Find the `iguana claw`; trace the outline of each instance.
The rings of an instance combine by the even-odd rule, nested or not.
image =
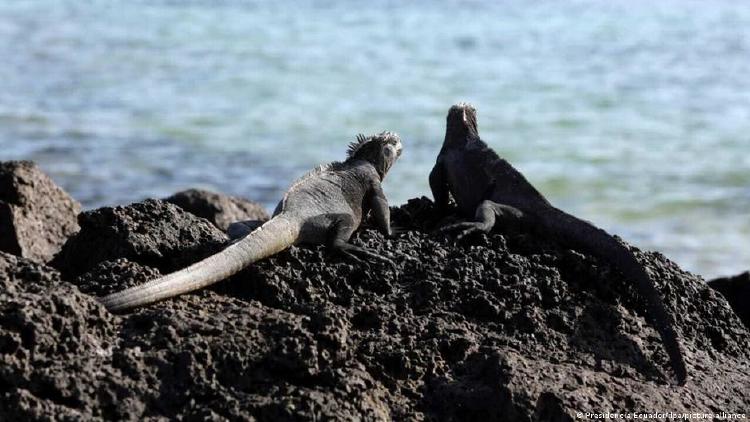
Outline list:
[[[445,235],[451,232],[457,231],[461,231],[460,232],[455,239],[457,242],[461,240],[465,237],[473,233],[478,232],[482,232],[487,233],[492,229],[485,226],[485,225],[479,222],[459,222],[461,223],[456,223],[445,226],[435,231],[435,233]]]
[[[454,241],[459,242],[465,237],[477,232],[486,233],[490,232],[483,227],[482,227],[480,223],[474,223],[474,225],[462,230],[456,237]]]
[[[388,238],[393,238],[397,236],[398,235],[408,232],[408,231],[409,230],[404,227],[400,226],[391,226],[391,229],[390,227],[391,232]]]

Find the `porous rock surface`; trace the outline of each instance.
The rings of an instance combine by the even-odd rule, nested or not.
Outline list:
[[[78,230],[77,216],[80,211],[80,204],[59,187],[31,161],[7,161],[0,163],[0,250],[41,263],[46,263],[57,253],[66,239]]]
[[[80,292],[75,286],[61,280],[60,274],[53,269],[0,251],[0,420],[85,420],[92,413],[90,408],[96,405],[98,415],[113,416],[121,398],[126,400],[129,387],[135,387],[134,383],[122,378],[117,370],[107,363],[112,357],[107,358],[117,337],[116,317],[108,313],[95,299]]]
[[[174,204],[187,211],[197,216],[207,219],[220,229],[225,232],[231,223],[248,220],[267,221],[270,217],[266,211],[261,205],[245,199],[201,189],[189,189],[177,193],[163,200]]]
[[[629,284],[605,263],[544,238],[524,232],[499,232],[474,235],[458,243],[429,233],[436,221],[431,202],[423,197],[392,211],[395,223],[408,230],[391,240],[368,228],[356,233],[352,242],[395,256],[397,271],[373,263],[367,268],[332,254],[322,246],[297,246],[255,265],[214,287],[118,315],[109,314],[87,293],[99,295],[143,282],[175,266],[171,254],[137,254],[132,247],[110,248],[111,243],[123,242],[123,232],[138,226],[164,236],[163,218],[180,233],[196,222],[150,201],[119,209],[120,218],[82,226],[86,242],[74,238],[77,253],[88,254],[86,271],[62,281],[57,271],[5,255],[0,256],[0,279],[3,283],[0,323],[0,418],[162,420],[439,420],[556,421],[575,420],[578,412],[634,411],[745,412],[750,408],[750,335],[723,297],[658,253],[635,252],[657,281],[677,325],[691,378],[685,387],[672,387],[668,360],[657,332],[644,320],[642,304]],[[195,260],[196,237],[173,236],[171,250]],[[113,231],[106,222],[122,224]],[[96,210],[91,215],[113,213]]]
[[[86,272],[99,263],[120,258],[128,258],[158,268],[163,271],[174,271],[221,249],[227,238],[221,231],[207,221],[183,210],[175,205],[157,199],[149,199],[129,206],[107,207],[84,212],[79,215],[80,231],[68,240],[50,265],[60,270],[67,276],[76,276]]]

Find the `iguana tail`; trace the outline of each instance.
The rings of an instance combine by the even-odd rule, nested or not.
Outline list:
[[[222,251],[188,267],[139,286],[135,286],[99,299],[109,311],[118,311],[148,304],[198,289],[225,279],[259,260],[279,252],[293,245],[298,239],[300,231],[299,224],[284,216],[280,215],[270,220],[238,242],[231,245]]]
[[[647,311],[662,339],[676,377],[679,384],[683,386],[687,377],[687,371],[674,326],[672,320],[658,291],[643,265],[637,261],[633,253],[604,230],[598,228],[586,221],[577,218],[557,209],[554,209],[543,217],[545,228],[565,241],[587,252],[611,263],[629,279],[635,282],[640,295],[646,303]]]

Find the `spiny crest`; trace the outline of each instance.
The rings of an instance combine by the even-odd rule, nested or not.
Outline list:
[[[388,131],[384,131],[377,135],[376,137],[387,143],[392,144],[399,142],[400,142],[400,137],[394,132]]]
[[[318,165],[311,170],[307,172],[297,179],[293,185],[295,185],[302,181],[311,177],[314,175],[326,172],[327,171],[335,171],[341,169],[344,163],[338,162],[330,162],[332,163],[322,164]]]
[[[472,104],[468,102],[463,101],[454,105],[452,108],[465,109],[470,109],[474,110],[475,109],[473,105]]]
[[[367,137],[362,134],[357,134],[356,141],[349,144],[347,153],[347,157],[351,158],[357,154],[363,147],[371,142],[376,141],[387,143],[394,143],[399,140],[398,136],[395,132],[385,131],[378,134]]]
[[[374,137],[366,137],[361,133],[356,136],[356,140],[350,143],[348,147],[347,153],[347,157],[353,157],[356,153],[356,152],[360,150],[362,146],[373,140]]]
[[[299,186],[308,179],[312,177],[328,171],[336,171],[342,168],[345,164],[341,162],[330,162],[332,163],[322,164],[318,165],[295,180],[287,190],[284,195],[282,199],[282,204],[285,204],[287,199],[291,192],[293,192]],[[282,205],[282,207],[286,205]]]
[[[457,115],[460,113],[465,113],[474,114],[476,113],[476,109],[471,103],[467,102],[460,102],[453,105],[449,110],[449,115],[452,114]]]
[[[326,164],[320,164],[314,167],[314,168],[303,175],[302,178],[304,178],[308,177],[313,174],[321,173],[329,169],[332,165],[332,163],[328,163]]]

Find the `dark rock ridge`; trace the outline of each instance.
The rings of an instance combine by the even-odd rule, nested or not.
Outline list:
[[[657,332],[644,320],[642,303],[627,282],[607,264],[548,239],[523,232],[502,231],[472,236],[458,243],[429,234],[436,221],[430,201],[422,197],[392,210],[395,223],[408,230],[394,239],[386,239],[372,229],[359,230],[352,242],[396,257],[398,271],[372,264],[367,268],[330,253],[324,246],[298,246],[258,263],[214,287],[118,315],[109,314],[93,297],[147,281],[218,250],[226,240],[211,223],[156,199],[124,207],[98,209],[81,215],[81,232],[67,242],[57,262],[64,273],[11,255],[0,253],[0,420],[366,420],[434,420],[573,421],[577,412],[637,411],[710,412],[746,412],[750,405],[750,334],[720,294],[658,253],[634,252],[654,277],[676,322],[691,377],[685,387],[672,387],[667,358]],[[399,253],[413,256],[415,261],[399,258]]]
[[[245,199],[200,189],[189,189],[177,193],[163,200],[174,204],[187,211],[197,216],[207,219],[220,229],[225,232],[231,223],[249,220],[266,221],[271,217],[261,205]]]
[[[172,204],[152,199],[124,207],[106,207],[81,213],[79,217],[80,231],[67,242],[51,264],[60,270],[67,276],[76,276],[88,271],[100,262],[121,258],[127,258],[156,267],[163,271],[173,271],[220,250],[227,239],[224,233],[204,219],[195,216]]]
[[[76,217],[80,211],[80,205],[58,186],[31,161],[8,161],[0,163],[0,250],[16,255],[28,258],[39,263],[46,263],[57,253],[66,239],[78,230]]]
[[[735,312],[744,323],[746,327],[750,328],[750,270],[734,276],[716,278],[708,282],[709,286],[723,295],[727,300]]]

